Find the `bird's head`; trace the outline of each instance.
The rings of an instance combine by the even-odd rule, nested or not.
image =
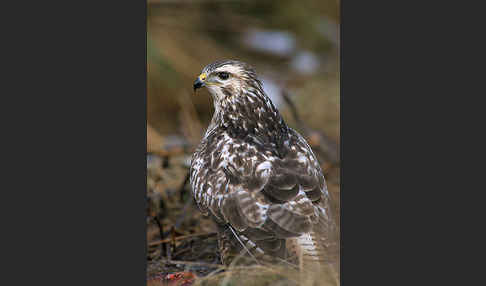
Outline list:
[[[217,61],[206,66],[194,83],[194,90],[202,87],[206,87],[212,96],[215,109],[211,126],[216,125],[221,125],[231,130],[232,134],[238,134],[244,137],[247,134],[257,134],[261,137],[267,136],[269,138],[261,140],[277,140],[282,132],[286,132],[287,127],[280,114],[264,91],[261,83],[252,67],[245,63],[233,60],[228,60],[224,61]]]
[[[230,97],[235,97],[236,101],[240,97],[245,96],[244,92],[249,92],[263,96],[263,91],[261,82],[257,77],[254,69],[246,63],[234,60],[225,60],[212,63],[203,68],[202,72],[194,82],[194,90],[205,86],[213,97],[215,105]]]

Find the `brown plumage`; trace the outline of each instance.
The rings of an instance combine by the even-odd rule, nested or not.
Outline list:
[[[335,222],[332,217],[326,183],[319,164],[310,147],[302,136],[287,126],[281,115],[263,90],[254,70],[242,61],[217,61],[205,67],[194,85],[195,89],[206,86],[213,98],[215,110],[212,120],[200,144],[192,157],[190,180],[195,200],[203,213],[212,216],[218,224],[223,264],[229,264],[238,253],[250,252],[246,255],[259,262],[271,260],[284,260],[301,265],[318,265],[337,262],[338,245]]]

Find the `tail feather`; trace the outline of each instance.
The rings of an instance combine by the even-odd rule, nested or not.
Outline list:
[[[317,273],[332,273],[335,281],[339,281],[339,274],[340,270],[339,259],[340,252],[339,233],[335,223],[333,219],[329,208],[325,209],[323,204],[317,205],[318,214],[316,218],[316,223],[313,225],[312,230],[298,237],[287,239],[287,250],[291,260],[296,261],[302,270]]]
[[[339,255],[336,243],[332,244],[325,243],[320,237],[321,234],[312,231],[296,238],[291,238],[287,240],[287,249],[290,256],[289,260],[294,261],[298,266],[302,273],[301,279],[308,281],[318,282],[318,285],[339,285],[340,278]],[[301,284],[306,285],[310,285],[315,283],[306,283],[301,280]]]

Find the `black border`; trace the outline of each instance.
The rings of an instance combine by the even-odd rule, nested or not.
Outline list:
[[[370,284],[375,285],[406,285],[439,284],[439,280],[461,284],[470,276],[460,274],[461,267],[456,264],[466,262],[466,258],[454,259],[458,249],[471,243],[459,241],[465,230],[461,223],[471,220],[475,216],[459,219],[471,203],[463,193],[469,180],[456,174],[455,167],[461,168],[467,164],[456,162],[454,157],[467,159],[459,153],[470,149],[468,139],[460,143],[456,135],[472,123],[462,121],[472,109],[471,104],[461,110],[460,105],[471,88],[470,80],[461,83],[467,68],[454,65],[454,61],[464,62],[463,57],[471,52],[460,49],[464,42],[452,35],[452,31],[469,31],[474,25],[463,26],[471,21],[462,19],[457,5],[437,5],[420,1],[397,2],[393,1],[342,1],[341,10],[341,222],[341,284],[346,285]],[[469,18],[469,13],[462,13],[463,17]],[[469,62],[476,62],[474,56]]]
[[[146,257],[145,253],[146,147],[146,1],[131,1],[89,2],[83,1],[70,3],[21,3],[22,7],[4,9],[12,18],[5,39],[4,46],[11,49],[2,53],[9,60],[5,81],[10,90],[1,93],[8,103],[1,104],[12,113],[3,112],[11,133],[3,133],[4,142],[13,142],[5,149],[9,155],[1,159],[5,163],[2,192],[9,197],[3,199],[5,213],[1,217],[9,223],[2,223],[2,243],[6,248],[1,255],[7,262],[1,278],[10,280],[1,284],[100,285],[146,285]]]

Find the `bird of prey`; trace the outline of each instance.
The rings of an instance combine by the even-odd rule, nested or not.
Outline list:
[[[219,228],[218,236],[222,262],[227,265],[239,254],[247,253],[247,257],[259,262],[280,260],[299,265],[336,263],[337,259],[338,243],[335,222],[333,218],[326,183],[320,166],[308,143],[301,135],[288,126],[270,99],[265,93],[254,69],[246,63],[234,60],[223,60],[206,65],[194,83],[194,91],[199,88],[206,87],[212,97],[215,111],[207,131],[192,157],[190,173],[190,182],[196,203],[204,214],[213,217]]]

